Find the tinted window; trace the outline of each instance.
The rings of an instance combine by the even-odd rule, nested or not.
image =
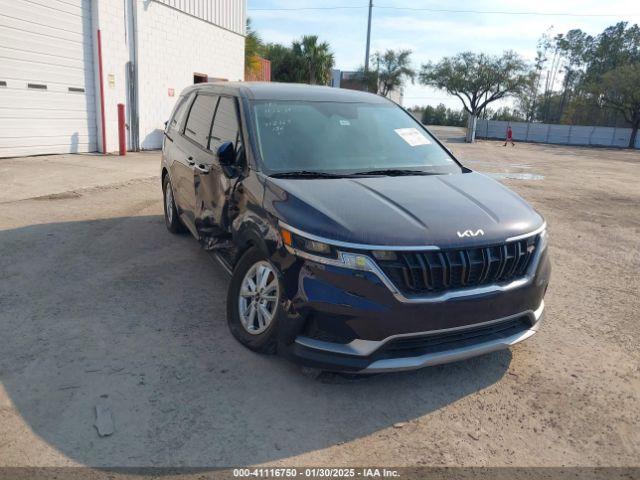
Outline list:
[[[177,130],[182,122],[183,117],[187,107],[189,103],[188,99],[192,99],[192,94],[187,96],[181,96],[178,101],[175,108],[172,116],[169,123],[168,128],[171,130]]]
[[[211,150],[215,151],[218,146],[223,143],[228,141],[232,142],[237,146],[239,130],[239,123],[238,119],[235,99],[227,97],[221,97],[215,117],[211,139]]]
[[[186,124],[184,134],[202,146],[206,148],[208,144],[208,139],[216,103],[218,97],[210,95],[205,95],[199,94],[196,98],[191,108]]]
[[[301,170],[346,174],[381,169],[412,169],[434,173],[459,173],[462,169],[413,117],[391,103],[368,103],[281,101],[255,101],[252,106],[260,154],[267,171],[272,173]]]

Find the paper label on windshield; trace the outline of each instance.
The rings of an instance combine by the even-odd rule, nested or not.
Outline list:
[[[427,145],[431,143],[429,139],[425,137],[422,133],[415,128],[402,128],[393,130],[404,140],[411,146]]]

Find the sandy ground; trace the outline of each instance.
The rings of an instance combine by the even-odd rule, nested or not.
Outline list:
[[[548,293],[546,321],[537,336],[513,349],[454,364],[405,373],[350,380],[328,375],[317,381],[303,376],[297,367],[279,358],[258,356],[235,343],[226,327],[224,302],[228,277],[190,237],[169,235],[163,224],[157,153],[104,158],[97,156],[62,156],[0,161],[0,466],[222,466],[255,464],[314,465],[623,466],[640,465],[640,321],[639,317],[640,225],[640,152],[532,145],[503,148],[499,142],[459,143],[453,135],[450,146],[467,165],[482,172],[529,174],[537,180],[502,179],[544,213],[551,228],[550,246],[554,271]],[[96,405],[110,409],[114,423],[114,434],[100,438],[94,425]]]

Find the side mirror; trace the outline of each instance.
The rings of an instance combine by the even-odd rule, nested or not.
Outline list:
[[[235,151],[234,144],[228,141],[223,143],[218,147],[217,152],[218,159],[221,166],[231,166],[235,164]]]
[[[236,178],[239,174],[240,170],[237,168],[236,159],[236,154],[234,144],[228,141],[221,144],[218,148],[216,153],[220,164],[225,175],[229,178]]]

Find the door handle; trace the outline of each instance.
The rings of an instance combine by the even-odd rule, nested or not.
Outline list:
[[[210,172],[210,168],[207,167],[201,164],[196,164],[194,168],[203,174],[207,174]]]

